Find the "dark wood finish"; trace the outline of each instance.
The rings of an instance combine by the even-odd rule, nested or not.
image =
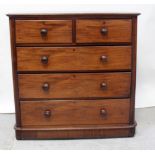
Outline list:
[[[28,128],[15,128],[16,130],[16,138],[20,140],[29,139],[27,140],[34,139],[63,139],[86,138],[108,138],[126,137],[130,137],[134,136],[135,129],[136,125],[136,123],[135,123],[131,125],[126,125],[120,124],[122,125],[101,126],[96,125],[92,126],[81,126],[81,125],[73,127],[59,126],[54,127],[54,126],[51,128],[32,128],[34,127]]]
[[[17,65],[18,71],[65,71],[92,70],[130,70],[131,68],[131,47],[129,46],[112,46],[114,47],[106,46],[97,46],[93,47],[90,46],[86,47],[61,47],[37,48],[33,47],[33,48],[29,47],[27,48],[25,47],[21,48],[21,47],[17,48],[17,55],[18,61]]]
[[[132,43],[130,42],[131,43],[121,42],[106,42],[100,43],[96,42],[96,43],[94,42],[92,43],[38,43],[40,44],[36,43],[16,43],[16,47],[72,47],[83,46],[81,47],[88,46],[131,46]]]
[[[129,97],[130,93],[130,85],[131,77],[130,73],[97,73],[99,74],[89,73],[86,74],[84,73],[73,74],[75,73],[71,74],[19,74],[19,97],[22,98],[72,98],[85,97],[83,98],[90,97],[104,97],[108,98],[113,97]],[[102,85],[104,82],[106,85],[106,90]],[[42,87],[46,84],[46,88],[42,89]]]
[[[43,111],[45,112],[43,113],[45,118],[50,118],[51,116],[51,109],[50,111],[48,107],[48,109]],[[24,122],[23,121],[23,123],[24,123]]]
[[[21,126],[21,122],[20,109],[19,97],[18,86],[18,75],[16,74],[17,66],[17,57],[16,53],[15,38],[15,20],[14,18],[10,18],[9,20],[10,26],[10,35],[11,49],[12,65],[12,75],[13,79],[14,95],[15,108],[16,116],[16,126],[19,127]]]
[[[32,20],[28,21],[22,20],[17,20],[16,23],[16,42],[19,43],[71,43],[72,41],[72,21],[70,20]]]
[[[48,64],[48,56],[41,56],[41,63],[44,64]],[[19,58],[18,59],[19,61]]]
[[[136,66],[137,50],[137,18],[135,17],[133,18],[132,19],[132,38],[133,42],[132,49],[132,70],[131,75],[132,73],[131,80],[131,97],[130,112],[130,124],[134,124],[132,123],[135,122],[135,98],[136,82]]]
[[[113,20],[107,20],[101,19],[99,20],[77,20],[76,31],[76,40],[78,43],[82,43],[84,42],[88,43],[95,42],[131,42],[132,20],[131,22],[131,19]]]
[[[122,124],[128,124],[129,122],[129,114],[130,100],[128,99],[120,99],[112,100],[108,99],[110,100],[96,100],[98,101],[90,100],[69,100],[63,101],[65,100],[45,101],[21,101],[21,111],[22,127],[31,126],[39,126],[68,125],[101,125]],[[105,108],[104,113],[103,115],[103,108]],[[105,110],[107,114],[105,116]]]
[[[134,136],[136,123],[134,118],[135,108],[136,63],[137,21],[137,16],[140,14],[134,13],[119,14],[111,13],[102,14],[96,13],[94,14],[14,14],[9,14],[10,24],[12,61],[14,89],[16,116],[16,125],[15,127],[17,139],[44,139],[79,138],[124,137],[129,137]]]
[[[20,19],[25,20],[36,19],[34,20],[39,19],[72,19],[73,17],[77,19],[104,19],[102,18],[107,19],[131,19],[132,17],[136,17],[141,14],[137,13],[75,13],[73,14],[69,13],[65,13],[61,14],[57,13],[58,14],[54,13],[56,14],[7,14],[7,16],[11,17],[9,18],[13,17],[19,20]]]

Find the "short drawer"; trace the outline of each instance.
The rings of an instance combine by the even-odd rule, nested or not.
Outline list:
[[[128,73],[76,73],[72,73],[66,74],[68,73],[56,74],[19,74],[18,80],[19,82],[19,97],[22,98],[77,98],[98,97],[129,97],[130,93],[130,88],[131,74],[127,72]]]
[[[128,99],[110,99],[106,100],[64,100],[42,101],[22,101],[20,102],[21,112],[21,117],[22,127],[31,126],[42,126],[62,125],[60,126],[67,125],[104,125],[121,124],[125,124],[129,123],[129,116],[130,100]]]
[[[70,20],[16,20],[16,27],[15,25],[16,31],[16,42],[19,43],[71,43],[72,41],[72,21]]]
[[[132,23],[131,19],[98,19],[94,20],[77,20],[76,25],[76,41],[79,43],[97,43],[95,42],[101,43],[114,42],[112,43],[119,42],[131,42]]]
[[[78,71],[105,70],[127,70],[131,69],[131,47],[129,46],[93,46],[89,47],[44,47],[40,48],[32,47],[18,47],[17,50],[17,67],[18,71]]]

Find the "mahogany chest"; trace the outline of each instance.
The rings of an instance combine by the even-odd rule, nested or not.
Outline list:
[[[136,123],[134,118],[135,98],[136,72],[136,47],[137,25],[137,14],[130,14],[31,14],[9,14],[10,24],[13,74],[16,117],[16,123],[15,127],[17,139],[48,139],[81,138],[123,137],[129,137],[134,136]]]

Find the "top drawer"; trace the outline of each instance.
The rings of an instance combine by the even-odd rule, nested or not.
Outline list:
[[[72,41],[72,21],[70,20],[16,20],[16,43],[71,43]]]
[[[77,20],[76,31],[76,39],[77,43],[99,43],[116,42],[114,43],[121,42],[131,42],[132,20],[131,22],[131,19],[109,19],[103,20],[105,19],[91,20],[85,20],[81,19],[83,20]]]

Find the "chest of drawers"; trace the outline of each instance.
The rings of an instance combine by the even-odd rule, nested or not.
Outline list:
[[[76,138],[91,138],[114,137],[130,137],[134,135],[136,123],[134,117],[135,93],[136,71],[136,48],[137,18],[138,14],[49,14],[32,15],[20,14],[9,14],[11,38],[12,58],[14,89],[16,116],[16,123],[15,127],[17,139],[43,139]]]

